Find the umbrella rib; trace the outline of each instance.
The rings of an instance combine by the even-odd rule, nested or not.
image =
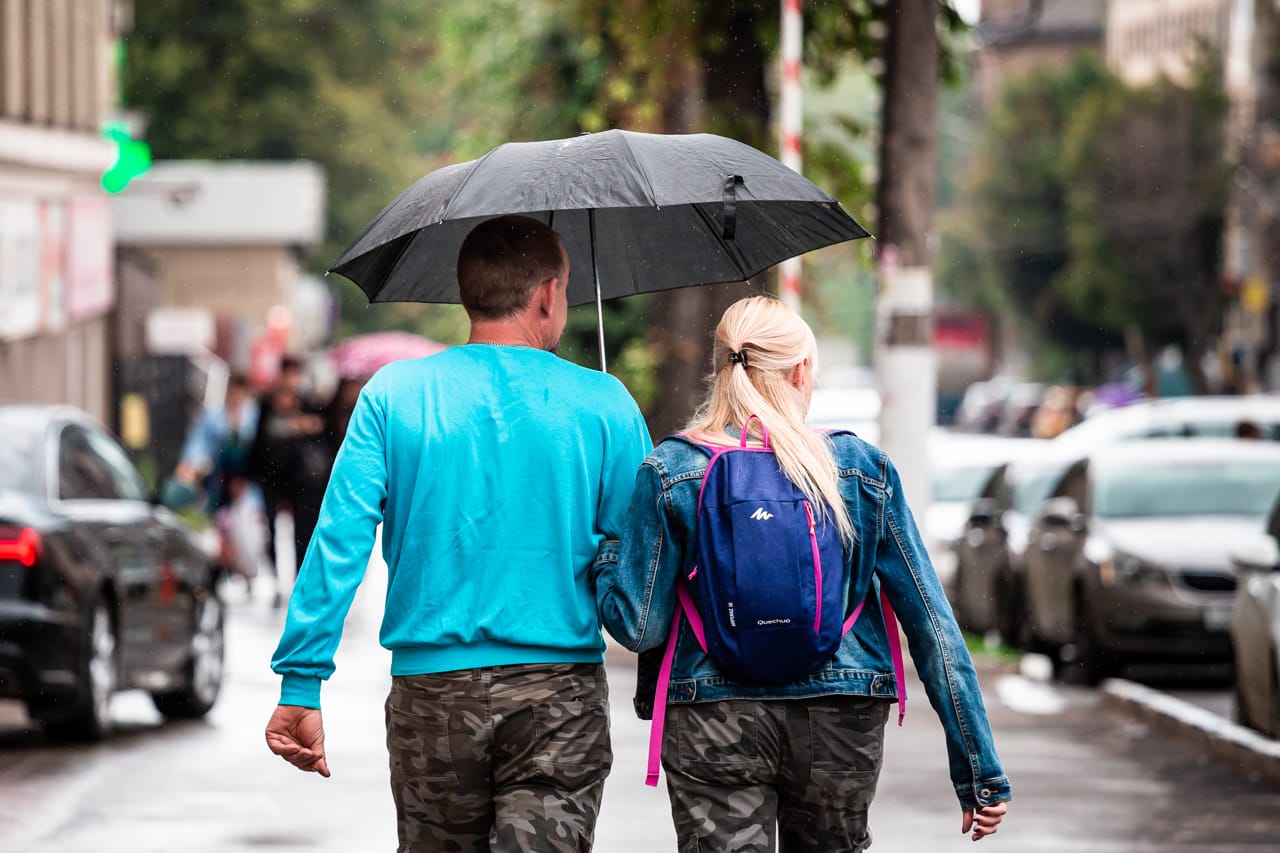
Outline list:
[[[744,277],[738,280],[747,281],[750,276],[745,274],[740,251],[737,250],[736,245],[730,246],[731,241],[724,240],[721,224],[714,219],[711,215],[704,210],[700,203],[691,205],[700,218],[709,226],[708,230],[717,240],[725,254],[731,258],[738,273]]]
[[[469,171],[439,215],[437,222],[444,222],[448,217],[449,212],[453,204],[482,165],[489,158],[506,145],[499,145],[491,150],[474,162],[473,168]]]
[[[636,155],[630,144],[628,137],[622,131],[618,131],[627,153],[637,171],[644,180],[648,188],[654,207],[661,208],[652,180]]]

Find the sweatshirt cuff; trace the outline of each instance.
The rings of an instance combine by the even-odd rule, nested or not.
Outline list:
[[[286,673],[282,677],[281,691],[279,704],[319,709],[320,701],[321,679],[314,677]]]

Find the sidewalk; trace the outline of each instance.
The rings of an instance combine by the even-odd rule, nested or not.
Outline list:
[[[1274,784],[1280,784],[1280,741],[1274,740],[1236,723],[1226,715],[1220,707],[1203,707],[1165,692],[1123,679],[1109,679],[1100,686],[1104,702],[1125,710],[1159,731],[1190,742],[1214,757],[1232,764],[1245,773],[1262,778]]]

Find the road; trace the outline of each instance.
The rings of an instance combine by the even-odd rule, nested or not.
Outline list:
[[[267,752],[261,734],[279,687],[267,664],[282,622],[262,593],[249,601],[237,590],[229,594],[228,680],[218,705],[206,721],[164,725],[142,694],[121,694],[112,709],[118,729],[106,743],[91,747],[48,747],[11,704],[0,709],[0,851],[19,853],[174,853],[227,853],[256,850],[390,851],[395,845],[383,736],[382,704],[388,685],[388,655],[375,643],[381,586],[374,571],[352,610],[334,678],[324,689],[331,779],[301,774]],[[983,848],[1011,851],[1134,851],[1274,851],[1280,848],[1280,790],[1240,774],[1101,706],[1094,691],[1049,685],[1006,666],[979,665],[998,746],[1013,783],[1016,798],[1004,829]],[[940,727],[916,683],[905,726],[888,731],[885,768],[871,816],[876,851],[960,850],[972,842],[960,834],[960,813],[948,781]],[[607,785],[595,849],[609,853],[675,849],[664,792],[642,785],[647,729],[629,710],[634,674],[628,654],[611,650],[609,662],[616,765]]]

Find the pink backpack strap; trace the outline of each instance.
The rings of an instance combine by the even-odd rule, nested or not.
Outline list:
[[[900,636],[895,613],[888,599],[886,592],[882,586],[880,598],[883,616],[889,644],[897,689],[899,706],[898,725],[902,726],[905,715],[907,693],[904,670],[904,661]]]
[[[673,615],[666,646],[656,685],[653,705],[646,780],[646,785],[656,788],[660,770],[660,759],[670,678],[682,619],[687,618],[701,648],[706,651],[706,642],[702,621],[684,584],[680,582],[677,586],[677,604]]]

